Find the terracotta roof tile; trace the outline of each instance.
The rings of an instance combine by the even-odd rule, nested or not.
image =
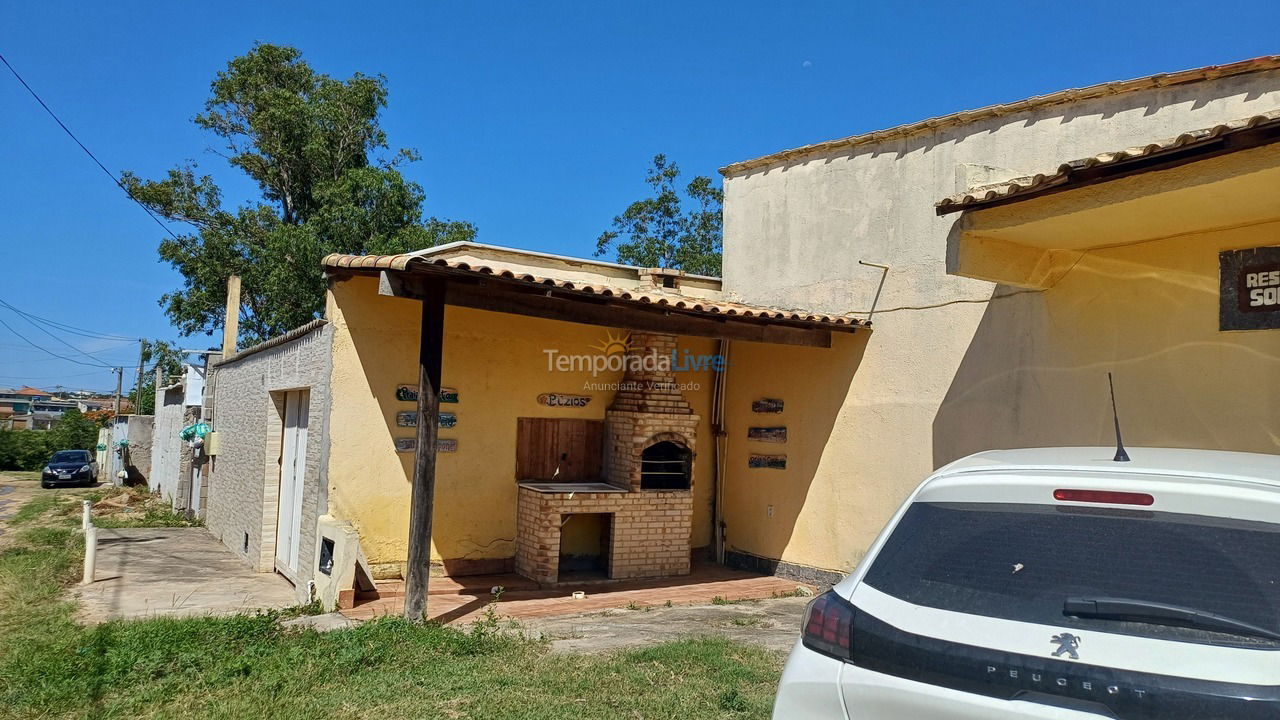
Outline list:
[[[836,330],[851,330],[870,327],[870,323],[862,319],[843,315],[818,314],[804,311],[773,308],[671,294],[641,292],[598,283],[579,283],[501,269],[438,258],[429,258],[408,254],[384,256],[331,254],[322,261],[325,267],[338,269],[407,271],[415,268],[431,266],[465,274],[487,275],[529,284],[546,286],[573,293],[614,298],[632,303],[666,307],[694,314],[749,318],[767,321],[818,326]]]

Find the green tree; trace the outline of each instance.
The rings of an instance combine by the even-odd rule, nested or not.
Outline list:
[[[185,357],[178,347],[164,341],[144,341],[142,356],[144,370],[141,391],[136,387],[128,393],[128,397],[136,414],[155,414],[155,371],[158,366],[166,384],[181,374]]]
[[[344,81],[314,71],[293,47],[259,44],[246,54],[233,59],[211,84],[211,95],[194,124],[218,137],[225,146],[225,159],[256,182],[262,197],[234,208],[226,207],[221,190],[210,175],[199,174],[194,163],[177,166],[162,180],[145,180],[128,171],[122,175],[126,189],[155,213],[192,229],[160,243],[159,255],[183,275],[183,287],[163,295],[160,302],[183,335],[213,332],[224,324],[227,275],[238,274],[242,280],[240,341],[248,345],[304,324],[322,311],[325,285],[319,262],[326,253],[396,253],[474,237],[472,224],[422,217],[423,188],[403,177],[397,167],[419,157],[407,148],[379,157],[389,146],[378,115],[388,102],[385,78],[357,73]]]
[[[39,470],[47,463],[53,451],[60,448],[53,447],[49,432],[24,429],[0,430],[0,470]]]
[[[97,424],[82,415],[79,410],[74,408],[65,411],[60,419],[54,423],[48,432],[48,439],[53,449],[57,450],[66,449],[74,449],[93,450],[96,446],[99,428]]]
[[[602,233],[597,240],[596,256],[604,255],[611,247],[616,248],[617,262],[646,267],[680,269],[693,274],[720,276],[722,264],[722,215],[723,191],[714,186],[710,177],[696,176],[684,187],[686,198],[680,197],[677,182],[681,174],[677,165],[668,161],[664,154],[653,157],[653,165],[646,173],[646,182],[653,188],[653,195],[630,204],[612,223],[613,229]]]

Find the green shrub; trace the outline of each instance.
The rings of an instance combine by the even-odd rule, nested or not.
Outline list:
[[[40,470],[48,461],[54,449],[52,439],[47,432],[35,430],[0,430],[0,470]]]

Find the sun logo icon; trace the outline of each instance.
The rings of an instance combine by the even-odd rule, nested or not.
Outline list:
[[[591,346],[592,349],[598,350],[605,355],[623,354],[632,349],[630,333],[625,333],[615,336],[611,330],[607,330],[605,339],[600,344]]]

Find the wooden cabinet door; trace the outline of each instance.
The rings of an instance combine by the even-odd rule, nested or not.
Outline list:
[[[516,480],[529,480],[567,482],[586,482],[600,480],[603,434],[603,422],[596,420],[545,418],[518,418]]]

